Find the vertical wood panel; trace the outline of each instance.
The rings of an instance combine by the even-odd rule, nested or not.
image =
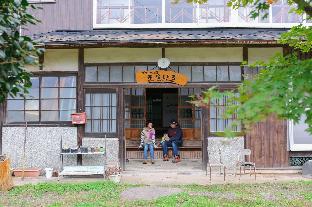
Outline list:
[[[252,149],[252,157],[258,167],[274,168],[277,167],[284,167],[288,166],[287,136],[287,121],[280,120],[276,117],[272,115],[262,122],[254,125],[251,130],[247,133],[246,138],[246,147]]]
[[[33,15],[41,21],[41,23],[34,25],[30,25],[25,29],[23,30],[23,34],[28,35],[59,30],[89,30],[93,28],[92,21],[92,0],[58,0],[53,4],[37,4],[37,6],[43,8],[36,10],[29,10]]]

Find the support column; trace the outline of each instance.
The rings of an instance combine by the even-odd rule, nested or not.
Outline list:
[[[78,55],[78,67],[77,86],[77,106],[78,112],[84,112],[84,91],[83,87],[84,79],[84,48],[79,48]],[[80,146],[82,145],[82,141],[84,133],[84,125],[78,125],[77,128],[77,145]],[[83,156],[79,155],[77,157],[77,163],[78,165],[82,165],[82,157]]]

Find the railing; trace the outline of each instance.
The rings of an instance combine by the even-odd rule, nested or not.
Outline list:
[[[230,18],[230,9],[224,5],[214,5],[212,6],[208,5],[204,5],[199,7],[199,23],[204,23],[225,22],[229,22]]]

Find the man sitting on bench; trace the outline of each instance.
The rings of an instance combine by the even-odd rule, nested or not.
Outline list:
[[[174,120],[173,119],[170,123],[170,127],[167,133],[168,133],[169,140],[165,140],[162,142],[163,156],[163,161],[169,161],[168,152],[168,147],[172,147],[173,149],[173,154],[174,158],[172,162],[175,163],[182,161],[180,160],[179,147],[182,146],[182,140],[183,134],[181,128],[180,128],[178,123]]]

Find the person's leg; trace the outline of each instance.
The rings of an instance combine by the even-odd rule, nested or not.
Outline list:
[[[143,155],[144,159],[143,164],[146,164],[146,162],[148,154],[147,155],[148,151],[147,153],[148,149],[148,144],[144,144],[144,154]]]
[[[176,142],[172,142],[173,153],[174,157],[177,156],[179,156],[179,146]]]
[[[154,163],[154,145],[153,144],[149,144],[150,155],[152,163],[153,165]]]
[[[162,142],[162,146],[163,154],[164,157],[168,155],[168,143],[169,142],[166,141]]]

